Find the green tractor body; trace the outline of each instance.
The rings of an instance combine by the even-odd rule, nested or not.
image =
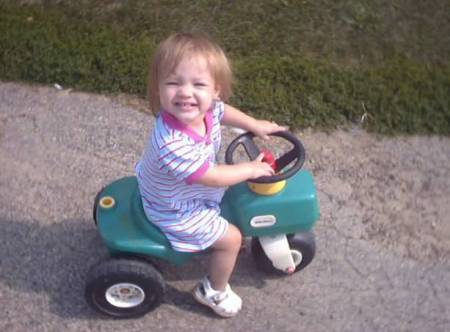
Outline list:
[[[319,209],[316,188],[311,173],[306,170],[301,170],[287,181],[286,185],[281,192],[270,196],[262,196],[251,191],[247,183],[243,183],[230,187],[226,192],[221,204],[222,216],[239,228],[245,237],[256,237],[281,234],[289,234],[310,231],[319,217]],[[148,220],[144,212],[138,187],[136,177],[131,176],[119,179],[106,186],[97,197],[94,209],[94,216],[101,236],[106,246],[112,255],[148,256],[162,259],[179,266],[190,259],[195,254],[175,251],[161,231]],[[101,204],[103,200],[109,200],[110,205]]]

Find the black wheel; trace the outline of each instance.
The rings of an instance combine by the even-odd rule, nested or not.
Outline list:
[[[295,273],[303,269],[310,264],[314,257],[315,253],[315,237],[313,232],[299,232],[301,233],[289,234],[287,237],[293,259],[296,265]],[[258,238],[252,238],[251,249],[252,254],[257,266],[260,270],[270,274],[284,274],[283,272],[275,268],[270,260],[266,255],[262,247]]]
[[[93,211],[93,219],[96,226],[97,224],[97,213],[96,213],[98,206],[100,198],[100,197],[104,189],[103,187],[96,195],[94,200]]]
[[[161,274],[149,263],[137,260],[120,258],[121,259],[110,259],[92,267],[88,275],[85,291],[85,297],[89,305],[101,313],[117,318],[124,318],[139,317],[156,308],[160,303],[163,297],[165,290],[165,283]]]

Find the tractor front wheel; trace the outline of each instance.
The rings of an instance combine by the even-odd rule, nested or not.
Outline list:
[[[292,257],[296,266],[295,273],[303,269],[310,264],[314,257],[315,253],[315,237],[313,232],[301,232],[286,236],[290,247]],[[252,238],[251,249],[252,254],[258,268],[262,271],[271,274],[284,274],[283,272],[275,268],[270,260],[266,255],[262,247],[258,238]]]

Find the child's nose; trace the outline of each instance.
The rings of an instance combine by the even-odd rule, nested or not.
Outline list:
[[[179,95],[182,96],[190,96],[192,93],[192,87],[190,85],[186,84],[182,85],[181,85],[178,91]]]

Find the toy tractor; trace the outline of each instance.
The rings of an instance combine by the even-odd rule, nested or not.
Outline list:
[[[141,316],[154,309],[161,303],[165,290],[165,282],[163,276],[153,263],[158,259],[180,266],[197,254],[175,251],[161,231],[146,218],[143,208],[136,178],[131,176],[119,179],[106,186],[97,194],[94,204],[94,219],[100,234],[110,254],[110,258],[92,267],[88,275],[85,291],[86,300],[93,308],[107,315],[118,318],[127,318]],[[316,190],[313,178],[309,171],[301,169],[305,160],[305,152],[303,146],[296,136],[286,130],[271,135],[280,137],[291,143],[292,148],[277,159],[269,152],[265,152],[265,159],[276,171],[276,175],[258,178],[247,183],[241,183],[228,188],[221,203],[221,215],[239,228],[244,237],[251,237],[251,252],[258,268],[268,273],[289,274],[302,270],[312,261],[315,253],[315,239],[312,229],[319,216],[319,209]],[[250,159],[254,159],[261,153],[251,133],[244,133],[233,140],[227,149],[225,156],[226,163],[233,164],[236,148],[242,146]]]

